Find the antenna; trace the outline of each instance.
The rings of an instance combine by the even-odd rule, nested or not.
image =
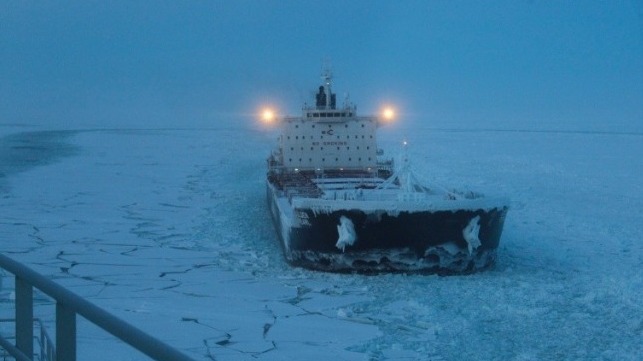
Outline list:
[[[323,109],[336,109],[336,98],[331,89],[332,75],[330,60],[327,58],[323,60],[321,76],[323,84],[320,88],[320,96],[324,95],[323,98],[319,98],[320,100],[317,105],[323,107]],[[323,94],[321,94],[323,90]]]
[[[332,67],[330,59],[331,58],[325,57],[322,62],[321,75],[323,81],[325,85],[330,85],[330,82],[332,78]]]

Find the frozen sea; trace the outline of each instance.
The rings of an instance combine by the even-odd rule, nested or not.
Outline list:
[[[0,124],[0,251],[46,275],[67,288],[199,360],[641,360],[643,348],[643,132],[459,129],[419,126],[406,130],[380,129],[381,147],[393,151],[403,136],[412,144],[409,151],[419,176],[435,183],[504,195],[512,200],[495,268],[475,275],[446,277],[402,274],[362,275],[322,273],[289,267],[283,259],[265,201],[265,158],[275,142],[276,133],[242,122],[226,121],[215,127],[194,129],[48,129],[29,125]],[[146,357],[79,318],[79,360],[138,360]],[[35,314],[51,325],[54,313],[51,301],[37,293]],[[11,277],[5,275],[0,293],[2,317],[12,311]]]

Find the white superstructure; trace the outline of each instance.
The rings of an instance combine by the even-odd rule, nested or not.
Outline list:
[[[317,170],[321,171],[329,169],[356,170],[372,171],[377,165],[377,154],[376,131],[378,124],[378,119],[374,117],[357,117],[355,106],[346,102],[340,110],[336,108],[336,96],[331,90],[331,75],[328,71],[323,74],[324,85],[320,86],[316,98],[315,106],[304,105],[302,117],[287,117],[283,119],[280,140],[280,151],[275,155],[278,161],[287,171],[296,170]]]

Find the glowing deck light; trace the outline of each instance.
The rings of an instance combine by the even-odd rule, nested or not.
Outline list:
[[[394,120],[395,116],[395,111],[392,107],[388,106],[383,109],[382,114],[383,119],[387,121],[391,121]]]
[[[262,120],[267,123],[274,121],[276,116],[274,110],[270,109],[271,108],[267,108],[262,111],[261,116]]]

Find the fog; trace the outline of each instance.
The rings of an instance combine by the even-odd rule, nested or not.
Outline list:
[[[73,1],[69,3],[19,1],[0,3],[0,124],[33,125],[47,129],[207,127],[220,122],[250,122],[259,107],[269,103],[283,113],[296,113],[318,84],[320,69],[324,61],[331,63],[340,100],[348,93],[363,113],[375,112],[383,102],[396,104],[406,123],[438,128],[537,129],[630,132],[643,132],[643,5],[637,1],[607,2],[492,1],[411,1],[402,3],[383,1],[226,1],[195,2],[129,1]]]

